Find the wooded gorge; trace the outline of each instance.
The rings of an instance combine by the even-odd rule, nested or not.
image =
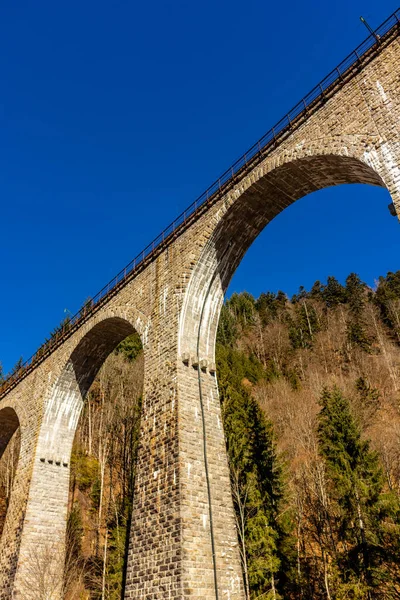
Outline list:
[[[344,600],[400,599],[400,271],[380,278],[373,291],[352,273],[343,286],[332,276],[323,284],[317,281],[309,292],[302,288],[290,301],[283,292],[262,294],[256,299],[247,293],[233,294],[222,309],[217,338],[217,372],[246,592],[249,599]],[[139,437],[143,372],[143,355],[138,337],[127,338],[105,362],[88,395],[75,438],[71,472],[65,590],[66,599],[118,600],[121,595],[135,473],[135,459]],[[16,435],[0,461],[0,512],[5,513],[14,474],[19,441]]]

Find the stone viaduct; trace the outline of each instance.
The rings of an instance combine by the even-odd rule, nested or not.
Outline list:
[[[253,150],[193,208],[146,254],[96,300],[36,354],[31,361],[0,389],[0,456],[19,426],[21,438],[20,455],[0,547],[0,600],[31,598],[30,573],[32,561],[44,560],[54,579],[63,572],[63,549],[66,526],[71,445],[85,396],[103,361],[121,340],[136,330],[142,338],[145,360],[143,414],[125,593],[127,599],[243,600],[244,596],[214,361],[214,346],[219,314],[228,283],[249,246],[266,225],[290,204],[316,189],[347,183],[364,183],[387,188],[392,198],[392,212],[400,210],[400,44],[399,11],[382,25],[378,37],[371,37],[335,71]],[[57,557],[55,568],[50,564]]]

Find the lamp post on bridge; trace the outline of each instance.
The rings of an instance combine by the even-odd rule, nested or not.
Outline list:
[[[380,43],[380,36],[377,34],[375,32],[368,23],[363,16],[360,16],[360,20],[365,26],[369,32],[370,34],[374,36],[378,43]]]

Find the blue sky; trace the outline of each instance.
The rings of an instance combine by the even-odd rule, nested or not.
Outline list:
[[[67,3],[22,1],[2,3],[0,14],[1,91],[0,100],[0,245],[1,267],[0,322],[0,360],[8,371],[21,355],[27,359],[64,315],[65,307],[75,313],[87,296],[93,295],[223,171],[355,47],[368,33],[359,21],[360,13],[375,27],[397,8],[396,1],[348,0],[271,3],[259,0],[185,2],[71,1]],[[399,269],[400,227],[386,209],[390,199],[386,191],[362,186],[345,186],[316,193],[293,205],[268,226],[249,251],[235,275],[229,292],[247,290],[253,293],[282,289],[290,294],[332,273],[341,279],[354,270],[370,284],[383,272]]]

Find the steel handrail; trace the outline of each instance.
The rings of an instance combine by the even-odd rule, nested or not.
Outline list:
[[[50,338],[43,343],[33,356],[22,364],[15,372],[8,376],[0,387],[0,399],[4,395],[50,354],[97,310],[102,306],[153,259],[157,256],[201,214],[253,167],[255,162],[262,160],[268,151],[275,148],[293,129],[301,119],[307,119],[311,111],[335,91],[338,84],[342,84],[362,62],[371,50],[379,50],[380,45],[396,30],[400,31],[400,7],[387,19],[280,120],[210,186],[105,286],[92,298],[88,299],[80,310],[70,318],[66,319]]]

